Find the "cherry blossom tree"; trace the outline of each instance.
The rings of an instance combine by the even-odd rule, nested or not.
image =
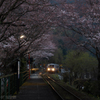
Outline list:
[[[75,0],[74,2],[70,4],[71,3],[67,4],[69,3],[63,3],[63,5],[59,8],[59,12],[58,16],[60,21],[58,22],[59,26],[63,27],[66,33],[66,36],[69,37],[69,35],[67,33],[66,29],[71,30],[72,30],[74,34],[75,33],[80,34],[81,37],[83,37],[82,41],[79,41],[75,39],[71,39],[76,45],[84,47],[86,49],[96,56],[96,57],[98,61],[98,79],[100,82],[100,43],[99,45],[100,41],[100,12],[99,14],[100,10],[100,0]],[[100,86],[99,89],[100,91]]]
[[[39,44],[37,48],[37,46],[33,45],[33,47],[30,47],[35,49],[30,49],[34,51],[30,53],[32,54],[31,55],[36,59],[41,58],[47,58],[53,56],[53,53],[57,48],[55,44],[53,42],[52,36],[49,34],[45,35],[43,35],[42,38],[39,39],[35,41],[35,43],[36,45]],[[37,44],[37,42],[38,42],[38,43]],[[36,47],[34,47],[34,46],[35,46]]]
[[[45,58],[43,57],[47,58],[54,55],[53,54],[53,53],[56,48],[55,44],[53,43],[51,35],[47,34],[46,36],[46,34],[42,34],[41,37],[32,38],[34,37],[30,38],[32,39],[26,37],[24,34],[24,38],[21,39],[21,38],[16,37],[12,36],[3,43],[1,43],[2,47],[0,53],[1,54],[0,59],[0,63],[1,61],[0,66],[3,68],[7,68],[11,66],[17,59],[23,57],[23,56],[28,57],[28,53],[29,54],[36,59],[43,58],[41,57]]]
[[[56,49],[55,48],[55,45],[54,45],[51,40],[49,43],[50,37],[51,36],[47,36],[44,34],[49,34],[47,33],[51,30],[51,26],[55,25],[55,15],[54,11],[55,7],[50,4],[49,1],[41,0],[12,0],[1,0],[0,3],[0,55],[1,53],[0,60],[0,67],[5,68],[9,66],[18,58],[26,55],[29,53],[30,53],[36,57],[36,53],[39,56],[41,51],[43,55],[40,56],[42,57],[46,56],[44,57],[52,56],[52,50]],[[26,36],[25,37],[21,39],[20,36],[22,35]],[[49,45],[45,44],[48,43]],[[45,39],[46,43],[44,41]],[[51,15],[53,16],[50,16]]]

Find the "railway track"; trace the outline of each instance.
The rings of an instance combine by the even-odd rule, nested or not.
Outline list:
[[[49,84],[56,94],[59,96],[60,100],[82,100],[82,99],[78,97],[74,94],[69,91],[64,87],[60,85],[60,84],[50,77],[46,75],[41,76],[43,77],[45,81]]]

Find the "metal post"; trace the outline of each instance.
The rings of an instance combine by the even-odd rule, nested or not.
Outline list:
[[[6,78],[4,78],[4,100],[6,100],[7,92],[6,82]]]
[[[18,80],[20,77],[20,60],[18,60]]]
[[[0,80],[0,100],[1,100],[1,78]]]
[[[8,98],[10,98],[10,75],[8,78]]]
[[[23,73],[21,73],[21,86],[23,83]]]
[[[17,94],[19,91],[19,86],[20,74],[20,59],[18,59],[18,63],[17,74]]]

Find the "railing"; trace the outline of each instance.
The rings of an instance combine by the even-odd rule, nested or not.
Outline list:
[[[25,72],[21,72],[20,77],[20,86],[26,81],[29,76],[29,71],[23,71]]]
[[[17,73],[11,74],[12,75],[8,75],[1,77],[0,78],[0,100],[6,100],[11,98],[14,94],[18,93],[19,87],[25,82],[28,77],[29,73],[28,75],[28,71],[25,71],[20,73],[20,77],[18,80],[18,76]]]

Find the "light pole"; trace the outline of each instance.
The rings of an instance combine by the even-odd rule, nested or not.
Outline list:
[[[19,91],[20,79],[20,58],[18,58],[18,62],[17,75],[17,94]]]
[[[18,59],[18,80],[20,77],[20,56]],[[25,35],[21,35],[20,38],[21,39],[25,38]]]
[[[30,78],[30,53],[28,54],[29,64],[29,80]],[[21,35],[20,38],[21,39],[25,38],[25,35]]]
[[[20,57],[18,57],[18,62],[17,75],[17,83],[18,81],[17,86],[17,94],[19,92],[20,80]],[[25,38],[25,35],[21,35],[20,38],[21,39]]]

